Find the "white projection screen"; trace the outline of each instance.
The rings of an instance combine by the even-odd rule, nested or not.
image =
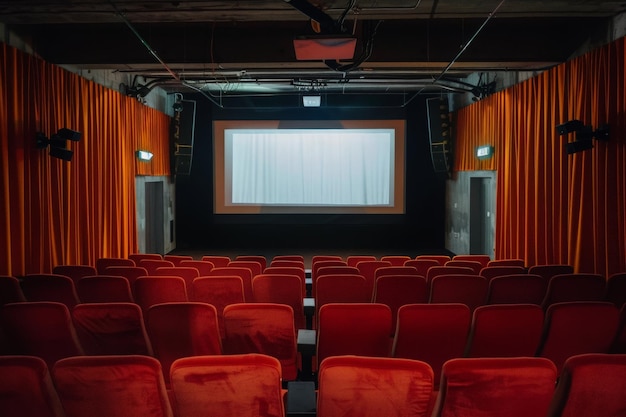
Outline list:
[[[341,121],[305,121],[301,122],[261,121],[214,121],[214,214],[263,214],[278,213],[339,214],[404,214],[405,120],[345,120]]]

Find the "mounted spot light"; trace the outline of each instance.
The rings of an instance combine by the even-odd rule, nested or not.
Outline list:
[[[183,95],[180,93],[175,93],[174,97],[175,99],[174,103],[172,106],[174,112],[182,112],[184,108],[183,103]]]
[[[67,140],[78,142],[81,138],[81,133],[67,128],[61,128],[49,138],[42,132],[36,132],[36,148],[41,149],[49,148],[49,155],[56,158],[66,161],[71,161],[74,152],[66,147]]]
[[[607,124],[602,125],[594,131],[592,127],[584,124],[581,120],[571,120],[556,126],[556,128],[558,135],[566,135],[570,133],[576,133],[575,141],[566,143],[566,150],[567,154],[571,154],[580,152],[594,148],[593,139],[605,141],[609,139],[609,125]]]

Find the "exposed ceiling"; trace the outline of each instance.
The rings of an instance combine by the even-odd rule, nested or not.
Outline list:
[[[126,74],[129,94],[144,94],[157,85],[167,91],[198,91],[213,95],[266,94],[292,94],[312,91],[325,93],[414,94],[422,92],[471,91],[478,96],[488,94],[494,85],[465,83],[469,73],[542,70],[565,61],[591,39],[604,36],[611,19],[626,10],[626,1],[450,0],[288,0],[210,1],[120,0],[14,0],[0,2],[0,22],[31,46],[36,53],[49,62],[86,69],[107,69]],[[302,61],[296,59],[293,42],[297,36],[352,35],[358,38],[354,59]]]

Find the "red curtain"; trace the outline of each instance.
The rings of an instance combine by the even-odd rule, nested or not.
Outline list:
[[[135,199],[135,175],[169,175],[169,117],[134,100],[6,45],[0,44],[0,208],[0,273],[18,276],[28,273],[48,272],[57,264],[94,264],[98,257],[124,257],[137,250]],[[75,152],[70,163],[49,156],[48,151],[35,148],[35,132],[43,132],[48,138],[63,126],[81,132],[83,136],[79,142],[68,142],[68,147]],[[150,151],[155,155],[150,163],[139,163],[134,155],[137,148]]]
[[[523,258],[527,264],[565,263],[573,265],[577,271],[600,273],[606,275],[626,270],[626,76],[626,41],[621,39],[570,61],[458,111],[455,170],[497,170],[496,258]],[[574,140],[575,135],[558,136],[555,126],[575,118],[594,128],[606,123],[610,125],[610,138],[607,142],[594,140],[594,149],[570,155],[565,152],[565,142]],[[480,161],[473,157],[475,147],[484,144],[495,145],[495,156],[491,160]]]

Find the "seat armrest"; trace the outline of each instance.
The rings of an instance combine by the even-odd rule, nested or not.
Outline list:
[[[292,381],[287,383],[287,417],[306,416],[316,416],[316,400],[315,383],[311,381]]]

